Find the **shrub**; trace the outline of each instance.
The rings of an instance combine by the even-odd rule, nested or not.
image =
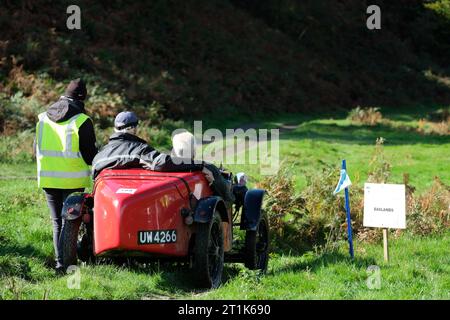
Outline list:
[[[0,133],[7,135],[13,135],[18,132],[28,129],[33,128],[36,123],[38,114],[45,110],[46,105],[57,99],[59,93],[62,89],[62,85],[53,81],[46,73],[34,74],[29,74],[23,70],[23,65],[18,66],[16,61],[13,57],[13,66],[9,74],[9,81],[0,94],[0,103],[1,107],[0,114]]]
[[[378,108],[374,107],[363,108],[359,106],[355,107],[357,108],[352,109],[349,113],[347,118],[352,121],[361,124],[373,126],[379,123],[382,119],[382,115]]]
[[[296,194],[290,167],[283,165],[276,175],[267,177],[257,185],[268,192],[265,203],[265,209],[268,213],[272,232],[272,248],[293,251],[300,251],[317,246],[322,246],[326,249],[332,249],[337,241],[346,236],[346,216],[343,197],[333,195],[334,188],[339,178],[339,167],[326,165],[321,171],[309,174],[307,178],[307,186],[300,194]],[[357,208],[352,212],[359,212],[361,208],[361,188],[350,188],[351,207]],[[358,220],[353,217],[353,221]]]
[[[9,75],[9,81],[0,94],[0,133],[4,136],[2,145],[0,147],[0,159],[5,162],[28,162],[32,160],[32,144],[37,115],[45,110],[50,103],[55,102],[66,87],[66,83],[56,82],[45,73],[35,74],[30,74],[24,71],[22,66],[17,66],[17,61],[13,58],[13,65]],[[140,104],[131,105],[122,94],[108,91],[105,86],[97,84],[95,79],[89,79],[88,98],[86,102],[87,112],[92,119],[95,125],[96,134],[99,145],[106,144],[112,131],[114,118],[120,111],[131,110],[136,112],[141,120],[139,132],[149,143],[156,147],[162,146],[168,148],[170,147],[170,132],[181,123],[164,119],[163,114],[166,108],[157,101],[153,101],[150,105]]]
[[[276,250],[279,249],[294,250],[299,249],[305,246],[305,240],[307,229],[305,225],[307,222],[301,219],[306,216],[304,207],[303,200],[300,196],[295,194],[293,178],[289,172],[289,168],[283,164],[278,171],[276,175],[268,176],[256,185],[259,188],[265,189],[267,193],[264,205],[264,209],[268,213],[272,239],[272,248]]]
[[[336,166],[326,165],[322,170],[307,176],[307,186],[301,193],[308,213],[311,229],[315,231],[313,235],[309,240],[318,245],[322,245],[326,251],[335,249],[338,242],[347,237],[347,225],[345,204],[345,200],[343,194],[333,195],[334,188],[339,180],[340,167]],[[362,189],[355,180],[349,190],[350,206],[351,212],[352,228],[356,231],[361,227],[362,217],[361,213],[363,208],[362,197]]]
[[[28,98],[24,96],[22,91],[19,91],[10,97],[4,94],[0,95],[0,103],[2,107],[0,111],[0,133],[7,135],[13,134],[17,132],[20,132],[31,127],[31,123],[35,123],[37,118],[37,114],[43,110],[43,107],[35,97]]]
[[[450,2],[447,0],[438,0],[430,3],[425,3],[424,5],[425,7],[434,11],[448,20],[450,20]]]
[[[446,185],[436,177],[430,189],[421,195],[409,197],[407,199],[407,228],[412,234],[421,235],[425,235],[434,233],[438,233],[450,229],[450,187]]]
[[[424,134],[450,135],[450,107],[444,107],[429,113],[423,118],[418,121],[417,132]]]
[[[427,119],[421,119],[418,121],[418,125],[417,130],[419,133],[426,134],[450,135],[450,121],[449,117],[447,121],[444,121],[436,122],[425,120]]]
[[[29,162],[33,161],[33,148],[34,132],[31,130],[26,130],[18,134],[10,136],[2,136],[2,142],[0,145],[0,162],[5,163],[14,163]]]
[[[374,153],[369,163],[369,167],[368,182],[373,183],[387,183],[391,173],[391,167],[390,163],[386,159],[383,147],[385,140],[382,136],[376,139],[376,143]]]

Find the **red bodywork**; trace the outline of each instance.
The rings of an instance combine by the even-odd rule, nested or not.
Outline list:
[[[186,225],[181,214],[183,208],[189,209],[189,191],[186,184],[197,199],[212,195],[208,183],[201,172],[185,172],[181,173],[157,172],[141,169],[126,169],[122,170],[103,170],[96,180],[94,187],[94,251],[96,255],[103,255],[117,252],[130,254],[149,253],[153,254],[180,257],[188,255],[190,238],[195,231],[194,225]],[[176,243],[154,244],[138,244],[138,232],[154,230],[174,230],[178,233]],[[224,221],[225,252],[231,248],[231,225]]]

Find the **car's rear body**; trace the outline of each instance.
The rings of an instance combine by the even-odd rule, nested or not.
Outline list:
[[[231,173],[220,171],[235,198],[234,203],[226,203],[220,195],[214,194],[203,174],[199,172],[187,173],[157,172],[140,169],[104,169],[96,179],[92,193],[74,192],[65,200],[61,215],[65,221],[61,234],[62,244],[62,261],[64,268],[68,268],[79,260],[87,263],[97,261],[96,256],[112,257],[114,261],[119,261],[123,258],[148,262],[155,258],[164,260],[168,259],[188,262],[198,286],[205,288],[217,288],[221,282],[224,261],[242,263],[251,270],[267,270],[269,239],[268,218],[261,208],[265,191],[261,189],[248,190],[245,184],[232,184],[233,179]],[[245,239],[238,238],[233,242],[233,224],[239,216],[241,221],[235,226],[245,231]]]
[[[187,173],[170,173],[156,172],[140,169],[127,169],[125,170],[104,170],[96,180],[94,188],[94,254],[99,255],[119,255],[124,256],[147,255],[183,257],[188,255],[190,240],[194,231],[192,225],[187,225],[181,211],[190,209],[190,193],[194,194],[197,199],[205,198],[211,195],[211,191],[205,178],[201,172]]]

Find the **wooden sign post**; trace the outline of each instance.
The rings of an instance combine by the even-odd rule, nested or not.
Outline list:
[[[389,262],[389,257],[388,240],[388,230],[387,228],[383,228],[383,237],[384,255],[384,260],[385,262]]]
[[[372,227],[383,228],[383,232],[384,261],[389,263],[388,232],[388,228],[402,229],[406,228],[406,210],[405,185],[401,184],[383,184],[365,183],[364,188],[364,212],[363,225],[366,227]]]

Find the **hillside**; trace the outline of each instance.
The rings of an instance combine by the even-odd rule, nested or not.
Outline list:
[[[77,1],[55,0],[0,0],[0,299],[239,299],[450,299],[450,169],[450,0],[151,0]],[[235,152],[234,137],[227,137],[232,146],[219,139],[199,145],[196,157],[226,154],[225,161],[211,160],[234,173],[246,172],[249,188],[265,189],[263,208],[269,218],[270,246],[246,242],[271,251],[266,275],[235,263],[225,263],[222,286],[215,290],[199,290],[186,263],[97,258],[95,263],[79,263],[79,291],[69,284],[73,275],[55,274],[52,226],[44,192],[36,186],[36,164],[32,151],[37,115],[62,94],[70,80],[82,76],[88,84],[87,114],[93,119],[98,146],[106,144],[115,114],[126,109],[135,111],[141,119],[137,135],[162,152],[170,151],[172,130],[192,127],[194,120],[203,120],[203,130],[233,128],[280,129],[278,141],[271,132],[270,156],[261,153],[265,140],[260,133],[257,145],[242,143]],[[407,229],[389,229],[390,262],[383,261],[382,230],[364,226],[364,186],[365,182],[405,184]],[[177,199],[164,196],[161,205],[142,207],[147,223],[139,218],[139,207],[132,214],[139,231],[150,229],[150,221],[176,221],[193,203],[172,211],[169,201]],[[332,195],[340,175],[341,159],[345,159],[352,184],[349,191],[355,258],[348,258],[347,215],[343,192]],[[382,11],[382,30],[366,29],[367,5],[378,4]],[[66,29],[66,7],[74,3],[81,7],[81,30]],[[260,167],[278,155],[280,160],[276,174],[264,175]],[[233,244],[244,243],[245,230],[234,229]],[[94,223],[107,215],[94,206]],[[194,236],[198,245],[202,228],[193,223]],[[380,286],[369,285],[375,266]],[[185,229],[177,228],[180,243],[186,239]],[[123,206],[121,222],[129,225]],[[95,227],[95,235],[102,236],[102,228]],[[252,162],[258,148],[257,163]],[[196,210],[204,215],[200,204]],[[140,190],[133,197],[142,197]]]
[[[382,30],[371,31],[366,28],[366,1],[293,1],[289,0],[237,1],[202,0],[190,1],[76,1],[82,11],[82,30],[70,32],[66,27],[66,7],[73,2],[41,0],[25,1],[2,1],[0,15],[0,132],[8,135],[33,127],[36,114],[60,94],[70,79],[83,75],[90,85],[88,107],[101,129],[109,126],[111,117],[119,110],[130,107],[157,124],[162,118],[211,117],[261,113],[326,111],[363,105],[388,107],[450,104],[449,40],[450,36],[449,1],[397,1],[375,1],[382,7]]]

